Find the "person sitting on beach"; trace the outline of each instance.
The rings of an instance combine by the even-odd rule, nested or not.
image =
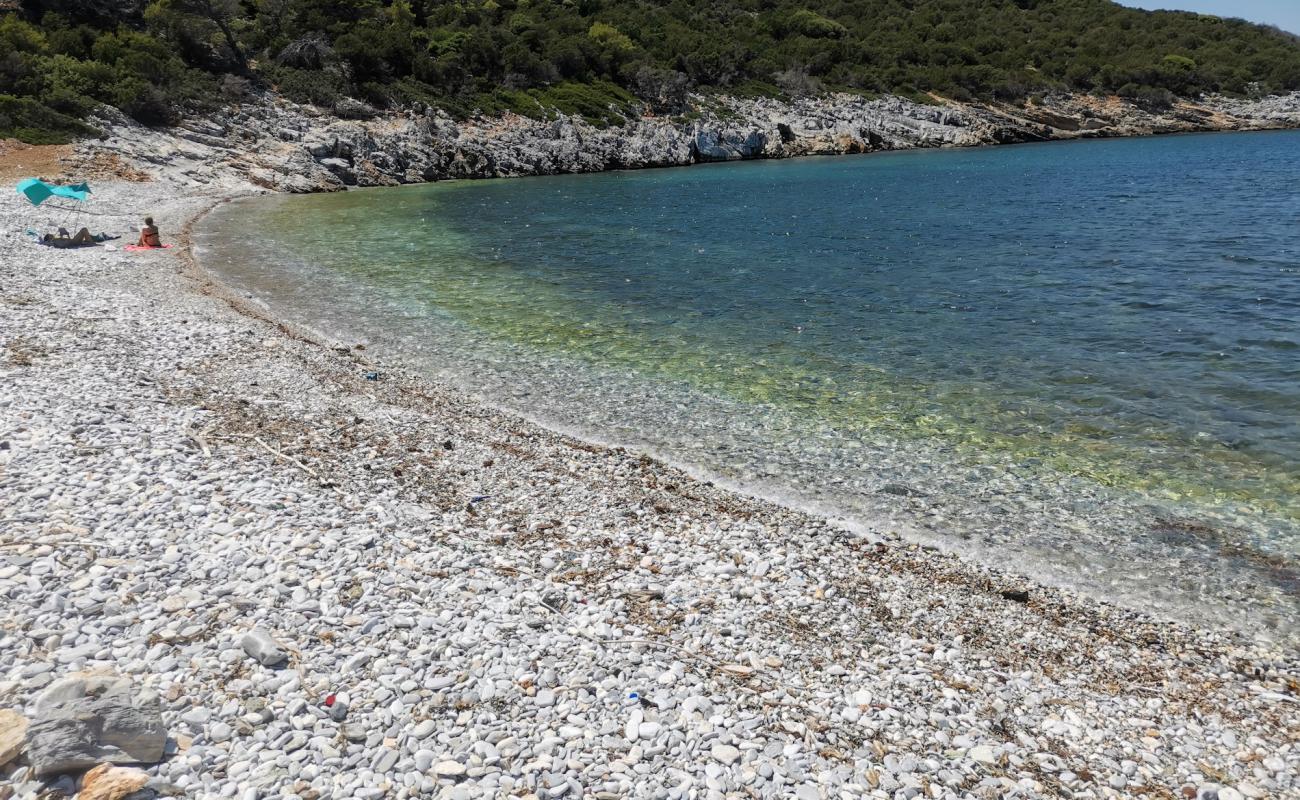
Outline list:
[[[152,217],[145,217],[145,227],[141,229],[139,240],[136,245],[143,247],[157,248],[162,247],[159,230],[155,225]]]

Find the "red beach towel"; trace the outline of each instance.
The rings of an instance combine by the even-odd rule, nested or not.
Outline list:
[[[171,243],[162,245],[159,247],[151,247],[134,244],[124,246],[122,250],[135,252],[136,251],[141,251],[162,250],[172,248],[173,245]]]

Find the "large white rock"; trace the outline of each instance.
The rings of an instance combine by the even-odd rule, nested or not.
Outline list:
[[[241,644],[246,653],[264,666],[271,667],[281,665],[288,659],[288,655],[281,646],[267,631],[260,629],[255,629],[242,636]]]

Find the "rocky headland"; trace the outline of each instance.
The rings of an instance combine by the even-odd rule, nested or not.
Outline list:
[[[319,109],[269,97],[184,121],[173,129],[151,130],[107,109],[95,122],[107,138],[86,145],[143,163],[172,169],[196,185],[220,183],[230,172],[274,191],[309,192],[452,179],[508,177],[676,166],[731,160],[842,154],[933,147],[960,147],[1069,139],[1227,130],[1254,130],[1300,126],[1300,93],[1253,101],[1214,97],[1180,102],[1166,109],[1148,109],[1120,99],[1066,94],[1048,96],[1031,105],[965,104],[937,100],[930,106],[891,96],[873,99],[847,93],[792,101],[695,96],[689,113],[677,116],[642,116],[615,126],[596,126],[577,116],[540,120],[515,115],[458,122],[434,108],[381,113],[353,101],[334,109]]]

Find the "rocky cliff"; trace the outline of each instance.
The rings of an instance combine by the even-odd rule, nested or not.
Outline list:
[[[542,120],[513,116],[457,122],[438,110],[420,109],[381,114],[359,105],[327,111],[269,97],[159,130],[146,129],[108,108],[96,122],[107,135],[82,147],[92,157],[106,150],[189,183],[208,184],[238,177],[275,191],[304,192],[460,178],[502,177],[687,165],[701,162],[1023,142],[1088,137],[1124,136],[1193,131],[1300,127],[1300,93],[1254,101],[1209,98],[1160,110],[1145,109],[1119,99],[1057,94],[1030,105],[919,104],[895,96],[872,99],[846,94],[786,102],[769,99],[694,97],[692,113],[679,117],[644,116],[613,127],[597,127],[573,116]]]

